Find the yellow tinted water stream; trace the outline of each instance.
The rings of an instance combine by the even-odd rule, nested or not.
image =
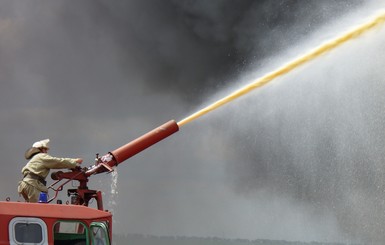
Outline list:
[[[272,72],[265,75],[259,78],[247,85],[233,92],[227,96],[198,111],[178,122],[178,126],[182,126],[218,108],[223,105],[228,103],[234,100],[239,97],[248,93],[255,89],[260,87],[270,82],[274,79],[278,77],[286,74],[298,67],[320,56],[321,55],[334,49],[352,39],[356,38],[360,36],[364,33],[376,27],[385,22],[385,12],[373,18],[369,21],[361,25],[356,27],[340,36],[334,39],[324,43],[314,49],[303,55],[286,64]]]

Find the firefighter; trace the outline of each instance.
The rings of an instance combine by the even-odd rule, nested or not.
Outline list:
[[[39,197],[41,192],[47,193],[48,191],[45,180],[51,169],[71,169],[81,165],[80,164],[84,161],[80,158],[60,158],[51,156],[47,153],[49,149],[49,139],[45,139],[34,143],[25,153],[25,158],[30,161],[22,168],[23,179],[19,182],[18,189],[19,194],[23,196],[26,202],[38,202]]]

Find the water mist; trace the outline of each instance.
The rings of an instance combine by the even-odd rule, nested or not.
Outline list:
[[[384,105],[385,79],[383,68],[385,61],[384,47],[385,27],[347,44],[311,63],[277,80],[273,83],[241,99],[216,113],[212,129],[220,133],[226,132],[232,152],[236,152],[238,158],[236,162],[227,162],[229,177],[234,184],[234,190],[240,194],[256,198],[256,205],[263,200],[280,200],[278,204],[272,205],[270,212],[275,213],[295,207],[303,207],[302,214],[294,217],[289,213],[284,213],[276,226],[277,230],[285,224],[298,224],[298,218],[303,234],[299,230],[297,235],[304,240],[315,239],[309,236],[308,227],[316,227],[321,231],[332,223],[338,235],[331,237],[319,237],[324,241],[336,241],[377,242],[385,240],[382,229],[385,225],[383,214],[385,209],[384,195],[385,185],[384,151],[385,147],[385,120]],[[218,123],[217,118],[227,118]]]

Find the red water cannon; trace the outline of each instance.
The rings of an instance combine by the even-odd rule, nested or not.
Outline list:
[[[179,130],[178,124],[173,120],[168,122],[140,137],[117,149],[113,151],[109,152],[105,155],[101,157],[97,156],[95,165],[85,172],[87,176],[104,172],[109,172],[113,170],[112,168],[116,166],[131,157],[135,155],[153,145],[174,133]]]
[[[69,172],[63,172],[59,171],[51,174],[52,179],[56,180],[49,188],[55,190],[55,196],[48,201],[49,202],[56,199],[58,192],[62,190],[64,185],[73,180],[79,181],[79,185],[77,189],[69,189],[68,194],[71,198],[71,203],[74,204],[88,206],[90,200],[94,198],[97,202],[98,209],[103,210],[101,191],[89,190],[87,185],[88,179],[90,176],[101,173],[109,172],[113,171],[113,168],[133,156],[164,139],[176,132],[179,131],[179,127],[176,121],[172,120],[164,124],[128,143],[100,157],[99,154],[96,155],[95,164],[87,168],[76,168]],[[57,188],[53,187],[63,179],[67,180]]]

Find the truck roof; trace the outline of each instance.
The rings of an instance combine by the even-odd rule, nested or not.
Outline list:
[[[81,219],[85,220],[92,219],[111,218],[112,214],[109,212],[96,209],[84,206],[77,205],[38,203],[14,202],[0,202],[0,216],[12,216],[33,217],[50,218],[73,219]]]

